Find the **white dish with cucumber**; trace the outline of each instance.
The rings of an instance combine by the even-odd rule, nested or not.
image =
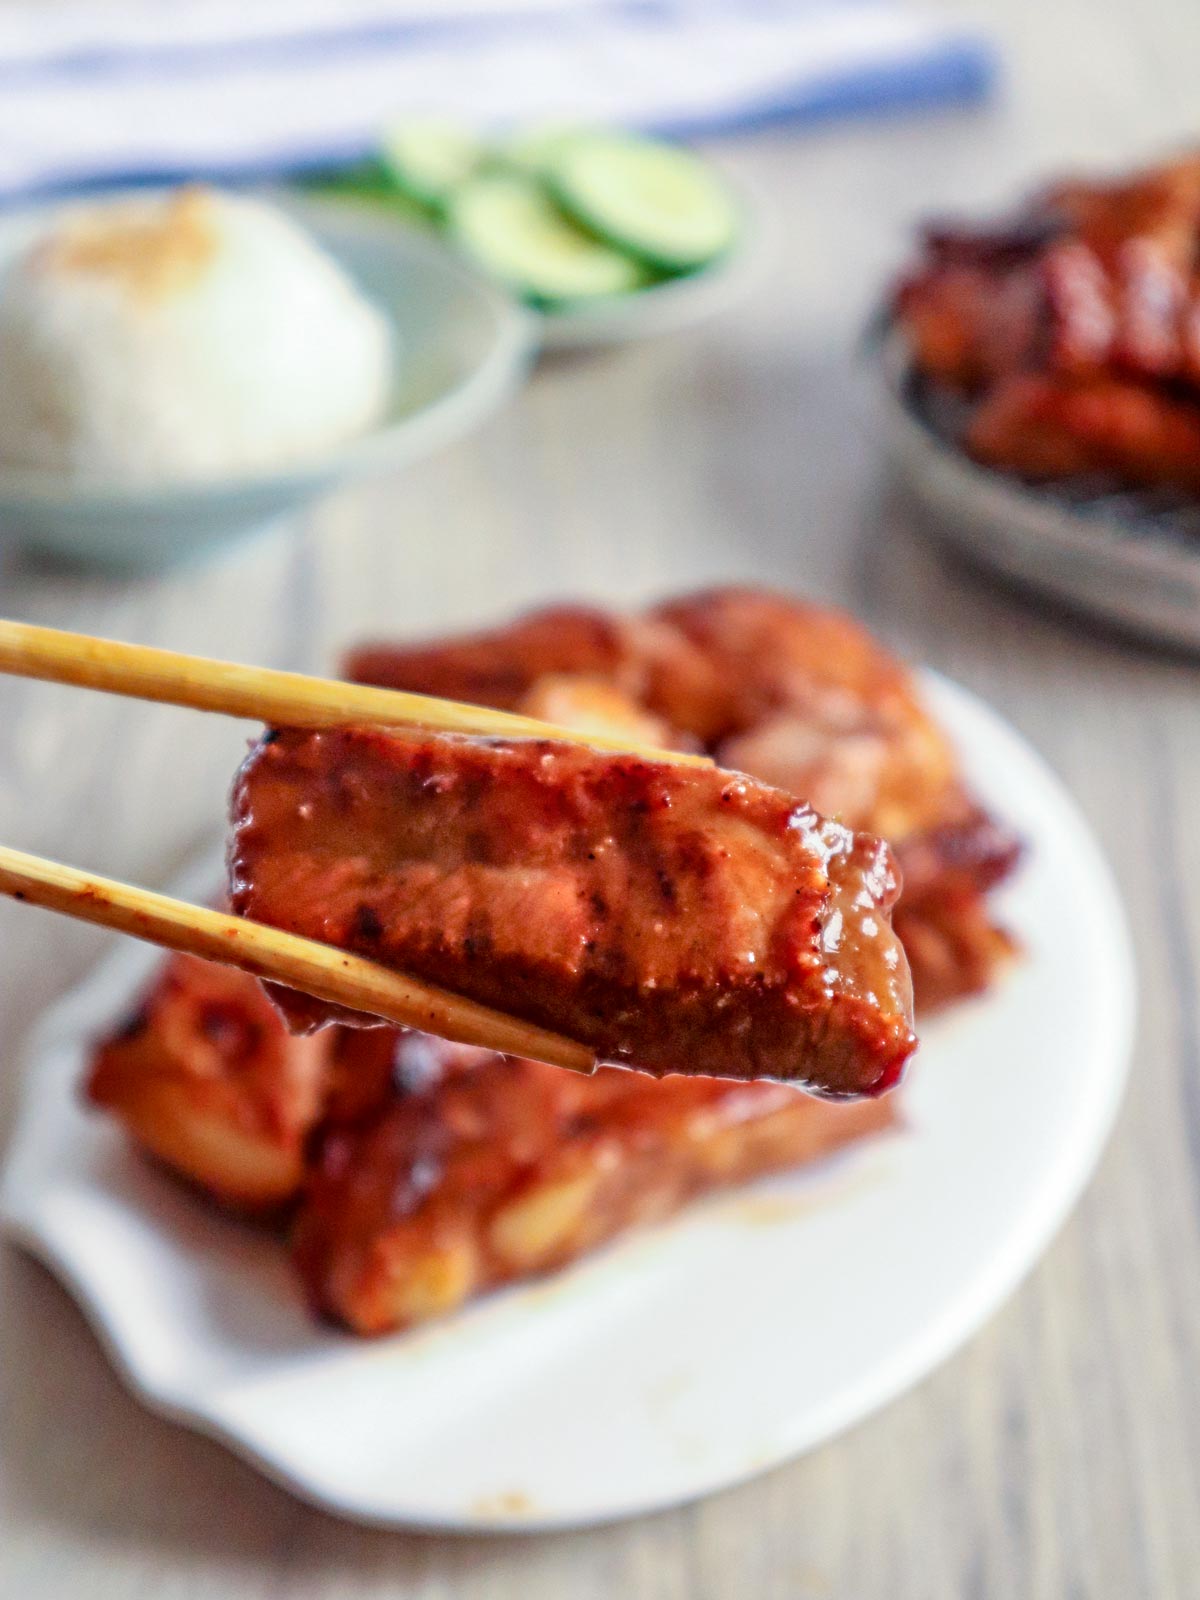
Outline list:
[[[502,141],[485,142],[456,124],[429,121],[398,126],[383,139],[378,156],[350,170],[323,175],[318,185],[439,230],[472,264],[538,313],[544,348],[583,347],[622,341],[685,326],[711,314],[743,291],[762,233],[748,200],[700,156],[675,144],[627,133],[568,128],[533,130]]]

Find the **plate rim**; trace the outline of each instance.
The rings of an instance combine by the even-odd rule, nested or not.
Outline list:
[[[71,1033],[73,1012],[87,1013],[93,992],[106,989],[112,968],[133,963],[134,952],[120,944],[41,1017],[21,1053],[22,1088],[0,1189],[0,1230],[48,1267],[72,1296],[128,1390],[154,1413],[216,1440],[303,1501],[363,1525],[456,1533],[534,1533],[603,1525],[672,1508],[744,1483],[838,1436],[919,1383],[964,1345],[1013,1293],[1057,1235],[1088,1182],[1108,1142],[1130,1072],[1136,1015],[1136,968],[1128,921],[1112,873],[1093,833],[1066,787],[1036,750],[978,695],[926,669],[919,677],[933,704],[957,707],[1024,760],[1053,791],[1061,813],[1071,818],[1094,895],[1093,909],[1105,918],[1110,971],[1104,994],[1112,1019],[1103,1073],[1093,1073],[1087,1111],[1023,1199],[1021,1225],[1008,1227],[1002,1245],[967,1287],[945,1297],[935,1322],[887,1360],[877,1361],[830,1406],[803,1413],[801,1425],[786,1429],[763,1457],[732,1472],[725,1468],[698,1473],[672,1491],[627,1503],[607,1503],[589,1513],[569,1510],[538,1515],[472,1514],[413,1507],[407,1511],[373,1507],[307,1477],[251,1429],[236,1424],[222,1408],[222,1393],[184,1392],[140,1369],[121,1342],[102,1298],[95,1297],[77,1267],[23,1205],[10,1180],[24,1120],[34,1102],[32,1065],[55,1049],[56,1040]],[[179,892],[197,892],[201,873],[211,877],[213,855],[184,873]]]
[[[861,362],[869,370],[891,464],[905,485],[930,514],[923,529],[967,560],[1023,588],[1051,598],[1107,625],[1176,648],[1200,650],[1200,540],[1194,555],[1180,547],[1183,537],[1147,521],[1140,525],[1122,518],[1118,508],[1102,504],[1082,510],[1048,489],[977,462],[952,445],[915,412],[903,389],[913,364],[901,330],[878,312],[861,339]]]

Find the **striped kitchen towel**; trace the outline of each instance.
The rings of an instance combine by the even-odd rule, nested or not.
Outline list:
[[[995,73],[991,48],[977,32],[900,0],[207,0],[168,5],[161,0],[70,0],[51,6],[26,0],[0,8],[0,196],[117,180],[281,173],[358,157],[373,147],[381,124],[404,115],[438,113],[489,126],[564,120],[640,127],[682,135],[983,96]]]

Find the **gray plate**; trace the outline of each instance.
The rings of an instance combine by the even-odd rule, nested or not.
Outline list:
[[[928,530],[958,553],[1012,580],[1156,641],[1200,651],[1200,506],[1196,502],[1109,491],[1094,483],[1042,489],[970,461],[942,430],[942,420],[921,403],[912,383],[906,346],[894,329],[868,342],[869,361],[876,374],[887,448],[893,465],[928,516]]]

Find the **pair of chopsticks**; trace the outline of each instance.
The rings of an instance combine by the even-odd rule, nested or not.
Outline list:
[[[325,944],[0,846],[0,893],[174,950],[235,967],[325,1000],[462,1043],[527,1057],[586,1073],[596,1066],[587,1046]],[[530,718],[435,698],[235,664],[0,619],[0,673],[55,682],[284,726],[312,729],[367,725],[494,737],[535,738],[577,743],[681,765],[710,765],[704,756],[643,748],[624,741],[578,733]]]

